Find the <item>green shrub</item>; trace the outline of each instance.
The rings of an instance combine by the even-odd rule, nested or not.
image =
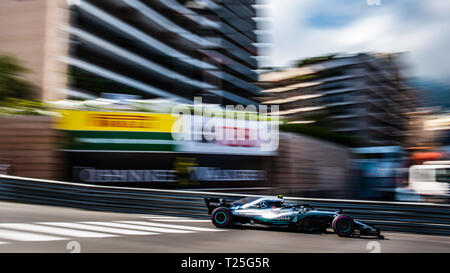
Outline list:
[[[29,70],[23,66],[19,60],[13,57],[5,55],[0,55],[0,100],[11,97],[14,98],[25,99],[29,99],[31,98],[36,87],[31,83],[25,80],[22,76]]]

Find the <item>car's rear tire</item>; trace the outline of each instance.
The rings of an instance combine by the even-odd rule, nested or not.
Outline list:
[[[355,224],[352,218],[348,216],[344,215],[340,215],[336,217],[335,217],[332,223],[333,231],[334,229],[335,233],[342,237],[348,237],[352,235],[354,231],[355,227]]]
[[[223,228],[231,226],[232,220],[232,215],[231,211],[227,208],[223,207],[219,207],[214,210],[211,215],[211,219],[213,223],[216,227]]]

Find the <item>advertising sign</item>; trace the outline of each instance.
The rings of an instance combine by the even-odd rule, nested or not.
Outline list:
[[[276,149],[265,149],[267,142],[273,142],[274,138],[269,131],[260,129],[271,127],[267,121],[248,120],[246,121],[222,118],[189,115],[179,116],[170,114],[158,113],[124,112],[109,112],[70,110],[57,110],[62,116],[56,120],[55,127],[66,132],[67,136],[63,149],[67,151],[126,152],[167,152],[208,154],[253,155],[259,156],[276,154]]]
[[[84,183],[115,186],[165,188],[221,188],[250,187],[261,186],[266,180],[266,173],[262,168],[263,164],[262,157],[221,155],[207,155],[166,153],[162,154],[134,153],[111,153],[107,156],[103,153],[77,152],[79,153],[70,153],[68,160],[69,172],[68,180],[80,183]]]
[[[55,125],[56,129],[67,131],[67,140],[64,150],[81,151],[154,151],[176,151],[176,142],[172,137],[172,128],[176,118],[170,114],[149,113],[127,112],[104,112],[90,111],[58,110],[62,117],[57,119]]]

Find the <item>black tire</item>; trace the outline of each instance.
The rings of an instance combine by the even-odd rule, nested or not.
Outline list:
[[[211,219],[213,223],[216,227],[223,228],[231,226],[232,220],[232,216],[233,216],[231,212],[228,208],[223,207],[219,207],[214,210],[211,215]]]
[[[385,236],[381,235],[381,230],[377,228],[376,230],[377,232],[377,237],[380,239],[384,239],[384,237]]]
[[[355,227],[355,224],[352,218],[346,215],[340,215],[336,217],[335,217],[332,223],[333,231],[334,229],[335,233],[342,237],[348,237],[352,235],[354,231]]]

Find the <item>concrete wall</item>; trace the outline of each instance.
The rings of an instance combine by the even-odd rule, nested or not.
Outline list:
[[[62,153],[57,151],[57,144],[60,136],[58,132],[52,129],[51,117],[33,116],[0,116],[0,165],[4,167],[6,165],[12,165],[7,174],[11,175],[47,179],[54,179],[58,180],[64,177],[63,173],[65,160]]]
[[[58,90],[66,88],[67,78],[67,69],[66,65],[58,60],[59,57],[67,55],[69,46],[68,39],[68,34],[59,28],[63,25],[69,25],[69,11],[66,0],[31,0],[26,1],[14,0],[1,0],[0,9],[0,54],[5,54],[13,56],[21,60],[30,71],[25,77],[30,81],[39,87],[34,97],[50,100],[59,99],[65,96]]]
[[[274,194],[283,194],[289,196],[327,196],[335,198],[346,197],[352,194],[353,188],[350,165],[350,160],[351,154],[349,149],[343,146],[301,135],[289,133],[280,133],[280,143],[278,156],[267,159],[266,163],[269,176],[269,185],[278,189]]]

